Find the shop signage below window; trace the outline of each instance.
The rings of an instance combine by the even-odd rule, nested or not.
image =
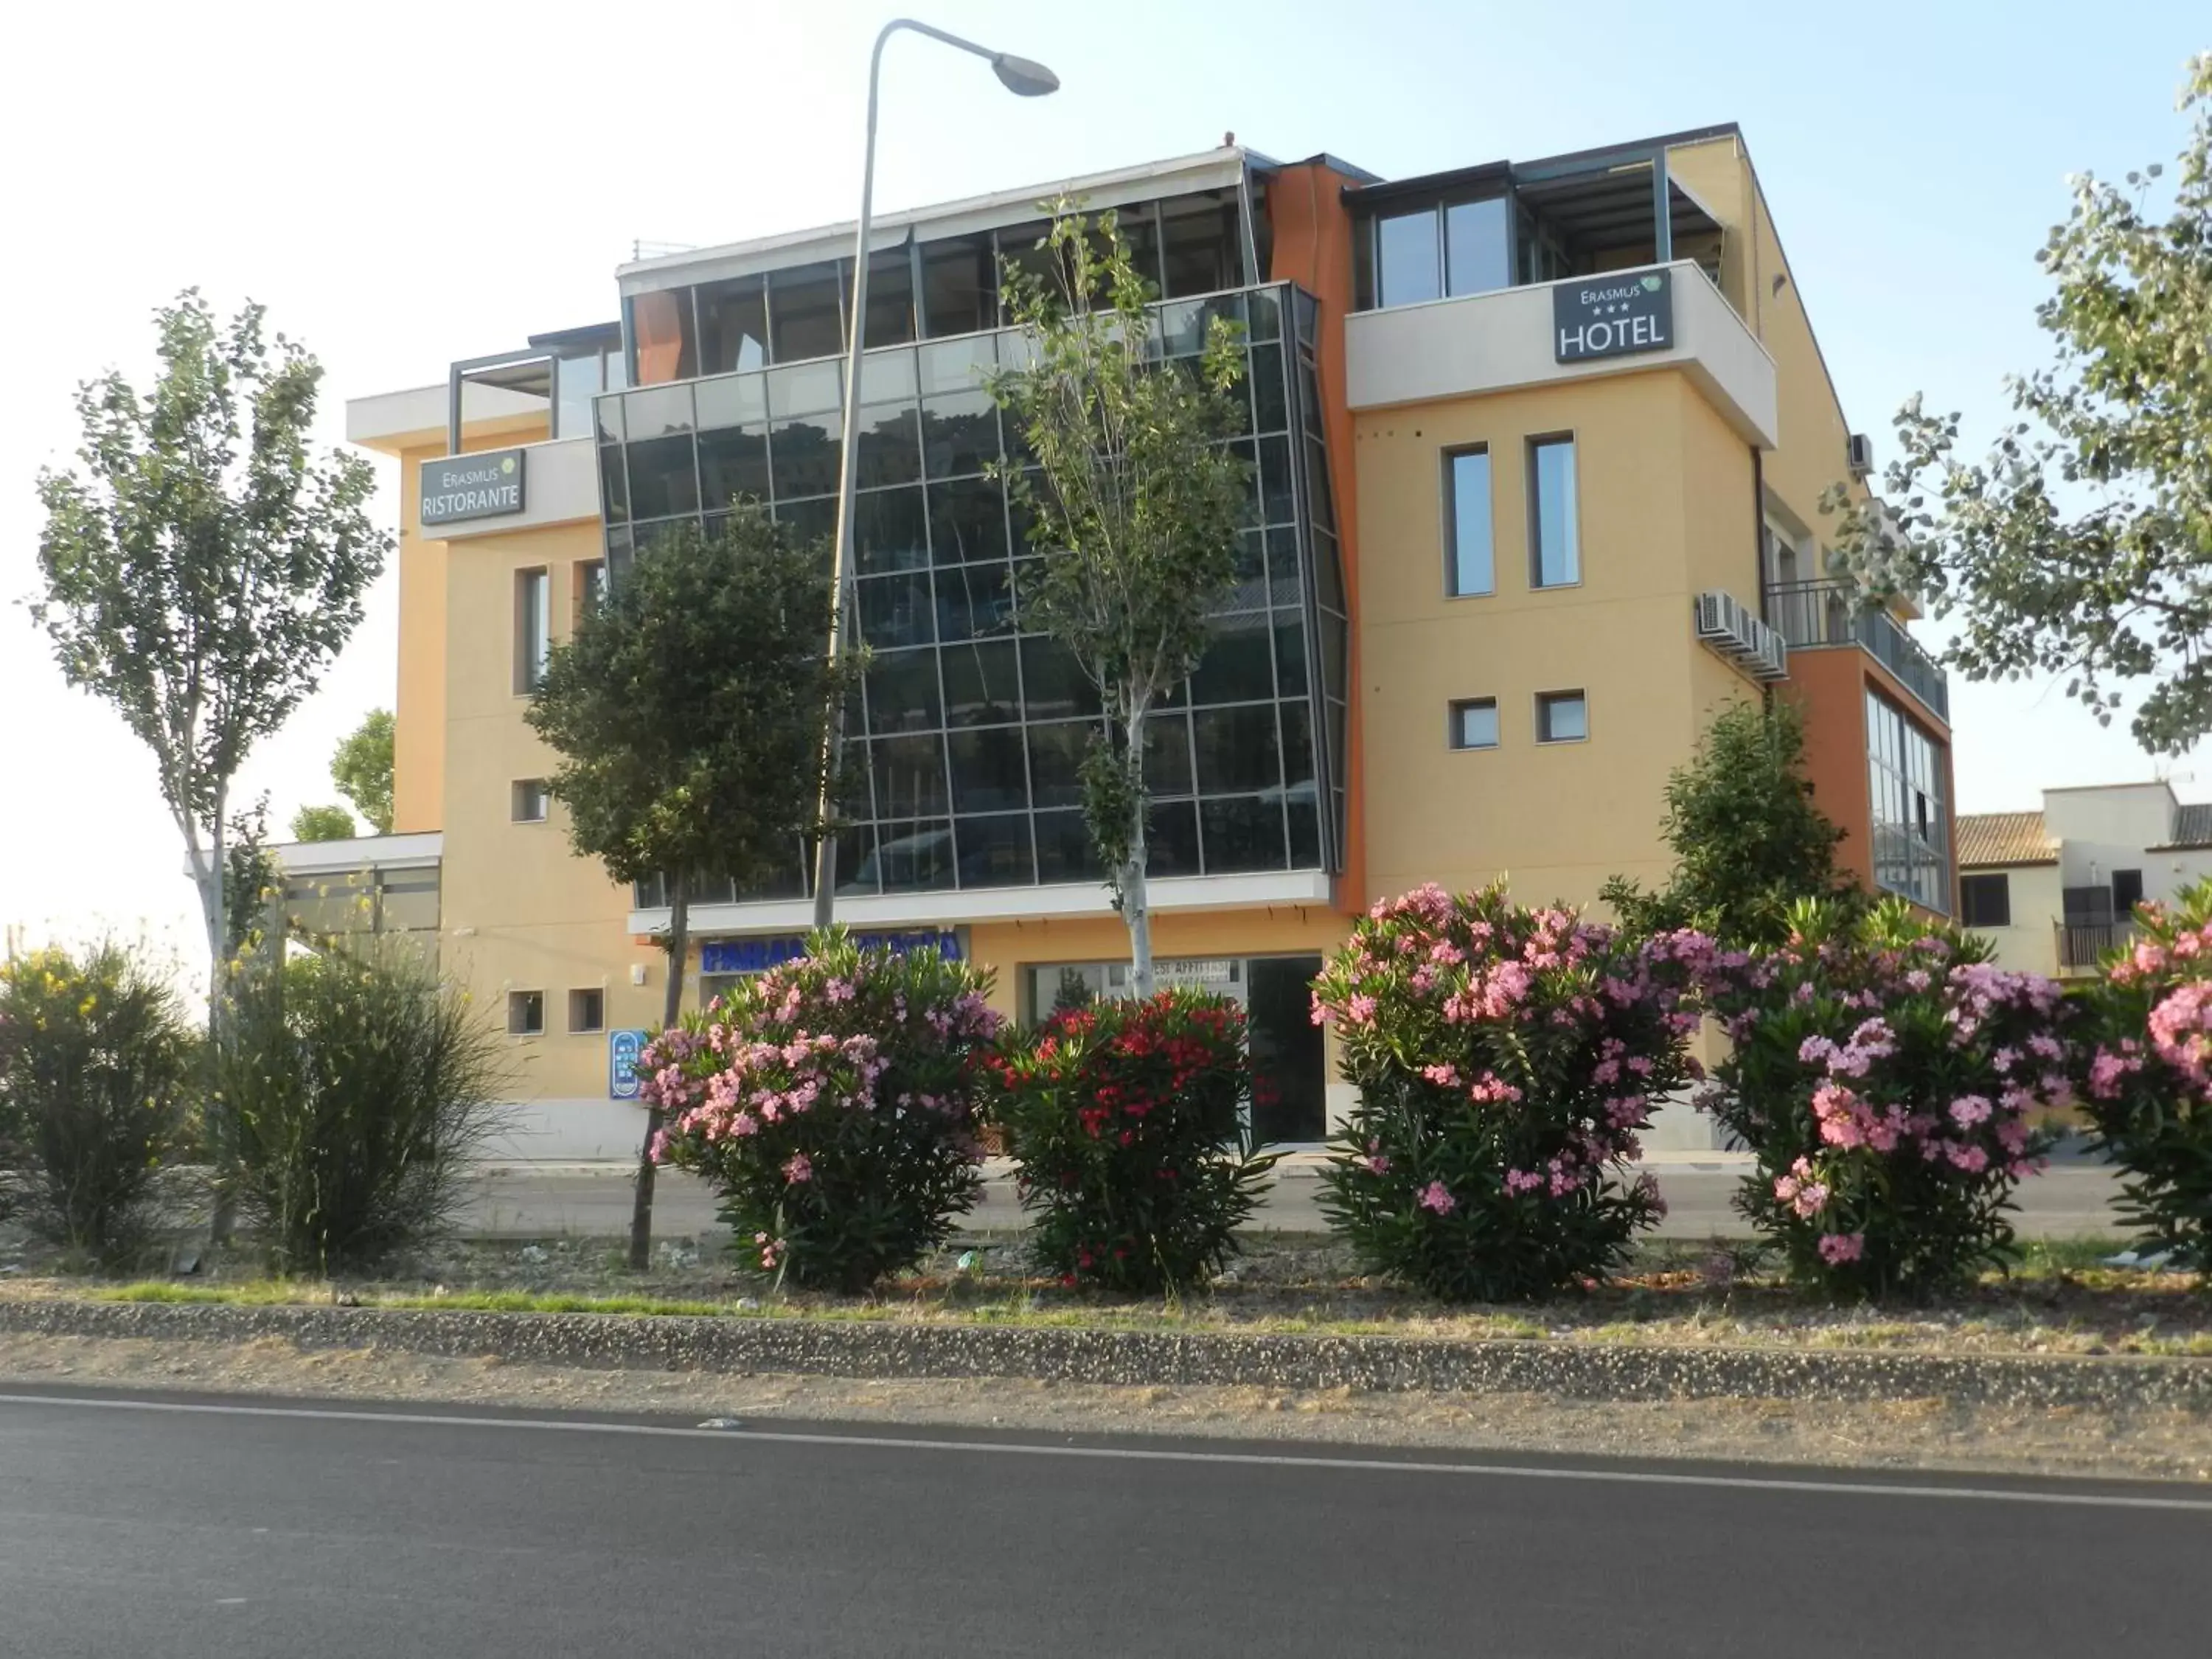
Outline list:
[[[1236,959],[1219,958],[1216,959],[1156,959],[1154,969],[1156,983],[1165,985],[1216,985],[1234,983],[1238,979]]]
[[[1555,361],[1561,363],[1669,349],[1675,343],[1671,301],[1671,272],[1665,270],[1565,281],[1553,284]]]
[[[707,975],[760,972],[805,955],[805,937],[795,934],[711,941],[702,945],[700,971]],[[893,933],[855,933],[853,940],[863,949],[886,948],[898,953],[934,946],[947,961],[962,959],[959,935],[953,931],[925,930]]]

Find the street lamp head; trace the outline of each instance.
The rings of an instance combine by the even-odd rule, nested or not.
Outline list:
[[[995,75],[1007,88],[1018,95],[1030,97],[1046,95],[1059,89],[1059,78],[1049,68],[1036,61],[1003,52],[992,57],[991,63]]]

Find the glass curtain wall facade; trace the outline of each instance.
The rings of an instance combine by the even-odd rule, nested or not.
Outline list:
[[[838,871],[841,896],[1102,881],[1080,814],[1078,766],[1100,717],[1097,696],[1070,653],[1024,625],[1020,593],[1036,562],[1022,514],[987,468],[1017,452],[982,380],[1024,349],[1016,330],[882,345],[863,357],[859,434],[854,627],[873,652],[859,708],[848,714]],[[1161,303],[1158,337],[1170,357],[1194,356],[1215,315],[1243,327],[1245,431],[1233,441],[1253,471],[1236,587],[1213,622],[1213,641],[1194,676],[1148,721],[1146,767],[1153,796],[1149,870],[1156,878],[1340,868],[1343,833],[1348,622],[1315,369],[1316,301],[1282,283]],[[666,526],[690,519],[711,526],[743,501],[758,501],[805,537],[834,533],[841,433],[842,361],[776,363],[769,350],[767,367],[602,398],[598,410],[609,566],[617,574]],[[809,891],[804,850],[795,844],[787,870],[757,890],[708,880],[694,890],[701,902],[799,898]],[[1169,227],[1158,251],[1166,266],[1175,243]],[[663,902],[648,883],[640,905]]]
[[[1877,885],[1942,915],[1952,910],[1948,817],[1942,764],[1936,744],[1887,698],[1869,689],[1865,696],[1870,791],[1873,869]]]

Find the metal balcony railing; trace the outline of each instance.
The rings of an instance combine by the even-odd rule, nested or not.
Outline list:
[[[2136,923],[2130,918],[2087,922],[2054,921],[2058,963],[2063,969],[2096,969],[2112,950],[2127,945],[2136,934]]]
[[[1765,589],[1766,619],[1792,648],[1856,645],[1871,653],[1929,710],[1948,723],[1948,680],[1943,670],[1887,611],[1866,604],[1850,586],[1832,580],[1769,585]]]

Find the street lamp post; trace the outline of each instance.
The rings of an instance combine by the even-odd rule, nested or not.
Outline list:
[[[899,18],[888,22],[876,37],[870,64],[861,198],[855,238],[840,459],[840,479],[832,568],[835,601],[827,649],[833,669],[843,655],[845,627],[851,588],[860,380],[867,298],[873,172],[880,70],[885,45],[895,33],[910,30],[987,60],[1003,85],[1018,95],[1034,98],[1056,91],[1060,82],[1049,69],[1032,60],[996,52],[915,20]],[[824,928],[833,921],[836,873],[836,838],[825,829],[833,816],[842,744],[842,701],[828,711],[814,866],[813,924]]]

